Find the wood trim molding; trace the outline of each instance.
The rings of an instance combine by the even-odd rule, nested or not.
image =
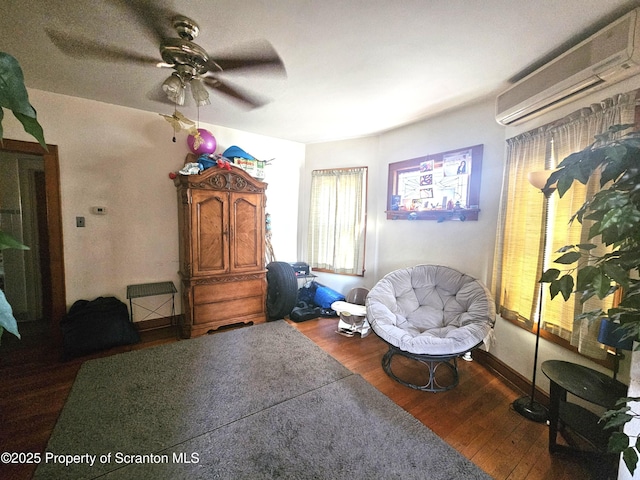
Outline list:
[[[4,139],[0,144],[1,151],[40,156],[44,159],[45,185],[45,192],[47,207],[47,226],[49,238],[49,248],[51,283],[51,327],[53,336],[56,340],[61,341],[61,336],[59,324],[66,312],[66,294],[63,247],[63,237],[61,207],[60,176],[58,149],[56,145],[47,145],[48,151],[44,150],[38,143]]]
[[[520,374],[487,351],[477,349],[472,352],[473,359],[490,371],[504,382],[528,395],[531,393],[531,381]],[[549,406],[549,397],[547,393],[541,390],[536,385],[535,396],[535,400],[547,407]]]

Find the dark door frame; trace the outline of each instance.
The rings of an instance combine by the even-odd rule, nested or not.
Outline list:
[[[46,204],[47,208],[46,217],[48,237],[49,269],[51,278],[50,287],[50,305],[51,317],[50,321],[51,331],[55,339],[61,339],[59,325],[60,321],[66,312],[66,295],[63,248],[59,159],[57,145],[47,145],[48,153],[38,143],[4,139],[0,142],[0,151],[34,155],[42,157],[44,161],[45,187]]]

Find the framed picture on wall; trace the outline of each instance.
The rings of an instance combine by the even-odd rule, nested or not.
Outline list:
[[[483,145],[472,146],[389,164],[387,204],[387,218],[395,220],[399,219],[438,220],[477,220],[479,211],[479,198]]]

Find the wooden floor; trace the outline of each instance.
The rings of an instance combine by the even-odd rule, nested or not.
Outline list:
[[[417,418],[452,446],[494,478],[514,480],[591,479],[600,480],[595,467],[573,458],[550,455],[547,450],[548,430],[546,426],[526,420],[512,410],[509,405],[522,394],[513,390],[476,362],[459,361],[460,383],[455,389],[441,393],[427,393],[405,387],[390,379],[381,368],[380,360],[387,347],[376,335],[348,338],[335,333],[336,319],[321,318],[300,323],[289,322],[349,369],[361,375],[371,384]],[[167,330],[144,333],[142,343],[63,363],[57,348],[43,344],[41,337],[23,335],[23,342],[7,341],[8,333],[4,335],[0,353],[0,452],[43,452],[81,364],[88,359],[175,341],[177,333]],[[30,479],[36,465],[9,465],[0,463],[0,479]]]

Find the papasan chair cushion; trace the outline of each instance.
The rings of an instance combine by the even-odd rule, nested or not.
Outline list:
[[[449,267],[434,265],[419,265],[390,272],[372,288],[366,300],[367,318],[374,332],[391,346],[395,347],[394,353],[407,352],[416,356],[452,358],[459,356],[483,344],[488,349],[493,339],[493,329],[495,322],[495,306],[492,296],[486,287],[476,279]]]

